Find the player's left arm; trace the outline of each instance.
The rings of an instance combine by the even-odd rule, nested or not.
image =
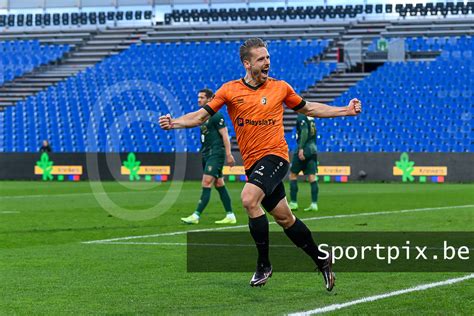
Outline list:
[[[222,137],[226,154],[226,158],[227,164],[231,166],[232,168],[235,164],[235,160],[232,154],[231,150],[231,146],[227,127],[223,127],[218,130]]]
[[[361,113],[362,109],[362,104],[358,99],[354,99],[350,100],[349,105],[344,107],[332,106],[316,102],[309,102],[302,99],[287,82],[283,82],[285,90],[285,94],[284,101],[287,106],[296,111],[310,117],[326,118],[346,116],[355,116]]]
[[[316,102],[306,102],[306,104],[298,110],[298,112],[311,117],[326,118],[338,117],[345,116],[356,116],[361,113],[362,109],[362,103],[357,99],[355,98],[350,101],[348,105],[344,107],[332,106]]]

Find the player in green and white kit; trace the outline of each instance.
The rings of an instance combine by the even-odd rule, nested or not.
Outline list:
[[[317,168],[316,126],[313,117],[308,117],[302,114],[298,114],[296,129],[297,134],[298,150],[294,153],[290,169],[290,198],[291,200],[289,205],[291,210],[294,211],[298,209],[297,196],[298,189],[297,180],[298,174],[302,171],[308,178],[311,188],[311,198],[312,202],[310,206],[304,209],[306,211],[314,211],[318,210],[317,204],[319,191],[318,184],[316,180]]]
[[[222,114],[216,113],[201,125],[202,161],[203,168],[202,189],[201,197],[194,213],[187,217],[181,219],[184,223],[191,224],[198,224],[201,215],[208,203],[210,199],[212,185],[214,185],[218,192],[227,214],[224,219],[214,222],[217,224],[236,224],[236,218],[232,210],[231,200],[225,185],[222,172],[225,160],[231,167],[236,163],[231,152],[230,142],[226,125]],[[202,107],[212,100],[214,93],[208,89],[199,90],[198,97],[198,104]]]

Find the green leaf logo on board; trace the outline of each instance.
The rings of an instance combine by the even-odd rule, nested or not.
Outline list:
[[[36,164],[43,172],[42,177],[42,181],[53,180],[52,171],[53,167],[53,161],[50,161],[47,153],[43,153],[41,156],[40,160],[36,162]]]
[[[409,161],[409,157],[407,153],[405,152],[403,153],[402,153],[400,157],[400,161],[396,161],[395,164],[402,172],[402,181],[405,182],[409,181],[412,182],[414,181],[414,177],[412,175],[414,169],[413,167],[415,163],[414,161]]]
[[[141,162],[136,160],[136,157],[134,153],[129,153],[127,159],[123,164],[125,168],[127,168],[130,172],[129,178],[131,182],[132,181],[138,180],[141,178],[138,174]]]

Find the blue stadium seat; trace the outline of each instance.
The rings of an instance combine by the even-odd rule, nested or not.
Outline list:
[[[49,139],[55,152],[72,152],[95,151],[102,152],[121,151],[168,152],[181,151],[194,152],[199,150],[200,144],[199,128],[186,132],[184,138],[174,139],[175,133],[162,131],[157,124],[158,116],[167,112],[177,117],[196,108],[196,92],[204,87],[216,89],[224,82],[238,78],[243,70],[239,61],[232,52],[238,51],[240,42],[222,42],[165,43],[133,45],[129,49],[51,87],[6,110],[3,114],[6,124],[0,130],[5,146],[0,149],[7,152],[36,152],[42,139]],[[336,69],[335,63],[305,64],[306,60],[321,53],[329,44],[328,40],[291,41],[270,41],[269,46],[273,64],[272,77],[286,79],[299,93]],[[232,138],[235,134],[227,112],[223,110]],[[62,49],[48,49],[48,54],[59,55]],[[9,133],[13,125],[15,132]],[[118,139],[110,136],[119,134]]]
[[[471,135],[473,126],[472,111],[472,80],[474,44],[472,37],[462,36],[456,37],[422,38],[408,38],[406,42],[408,50],[443,50],[440,56],[433,62],[408,62],[386,63],[334,101],[335,105],[347,104],[353,96],[363,100],[365,107],[364,114],[356,118],[347,118],[335,120],[333,125],[317,121],[322,135],[317,148],[322,151],[376,151],[389,152],[393,151],[434,152],[472,152],[474,148]],[[349,141],[353,148],[347,148],[343,144],[339,145],[339,141],[344,139],[345,127],[339,122],[348,121],[357,124]],[[379,144],[375,146],[356,142],[364,138],[368,135],[370,143]],[[376,40],[370,46],[376,48]],[[330,135],[338,135],[332,140]]]
[[[60,58],[71,49],[69,45],[41,45],[38,40],[30,40],[28,41],[0,41],[0,85],[7,81],[11,81],[15,78],[20,76],[27,72],[29,72],[40,65],[47,64]]]

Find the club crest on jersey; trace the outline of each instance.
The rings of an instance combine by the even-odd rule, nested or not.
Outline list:
[[[266,97],[262,97],[261,102],[262,105],[266,105],[267,103],[267,98]]]

